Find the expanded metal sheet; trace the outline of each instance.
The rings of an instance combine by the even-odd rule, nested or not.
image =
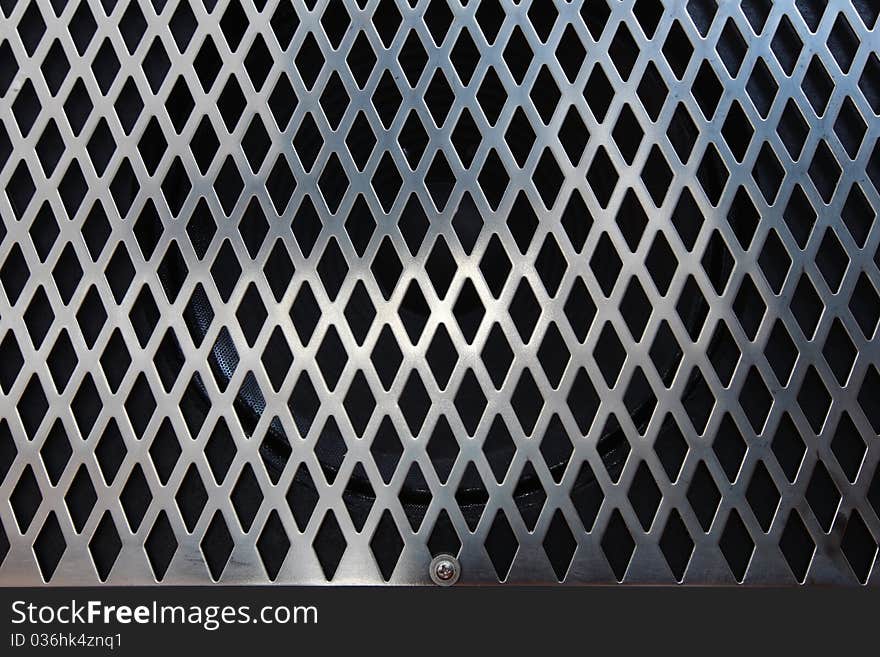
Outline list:
[[[0,4],[0,497],[0,580],[3,584],[288,583],[430,583],[428,564],[436,553],[458,554],[464,583],[879,583],[880,510],[879,233],[875,219],[880,203],[880,66],[876,3],[835,1],[509,0],[3,0]]]

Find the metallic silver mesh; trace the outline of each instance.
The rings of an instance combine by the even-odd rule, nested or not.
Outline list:
[[[876,3],[834,1],[484,0],[1,0],[0,5],[0,406],[0,582],[5,584],[282,583],[427,583],[432,554],[458,553],[464,582],[877,583],[880,533],[880,375],[877,210],[880,206],[880,69]]]

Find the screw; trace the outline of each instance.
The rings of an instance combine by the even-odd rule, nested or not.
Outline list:
[[[456,558],[447,554],[442,554],[436,556],[432,561],[430,567],[430,575],[433,582],[441,586],[450,586],[454,584],[458,581],[460,574],[460,564]]]
[[[455,574],[455,567],[449,560],[442,560],[435,567],[435,572],[439,580],[447,581],[453,578]]]

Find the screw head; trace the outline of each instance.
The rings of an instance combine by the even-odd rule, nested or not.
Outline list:
[[[455,570],[454,565],[449,561],[445,560],[438,563],[435,568],[435,572],[438,578],[442,580],[447,581],[453,578],[455,574]]]
[[[456,558],[447,554],[442,554],[436,556],[432,561],[430,567],[430,574],[432,581],[436,584],[443,586],[450,586],[454,584],[458,581],[460,574],[460,564]]]

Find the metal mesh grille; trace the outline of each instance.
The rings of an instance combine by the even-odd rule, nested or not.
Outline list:
[[[877,343],[880,71],[875,3],[823,1],[700,1],[218,0],[0,1],[0,287],[0,581],[10,584],[266,582],[425,583],[432,554],[457,553],[467,582],[875,583],[880,521],[880,350]]]

